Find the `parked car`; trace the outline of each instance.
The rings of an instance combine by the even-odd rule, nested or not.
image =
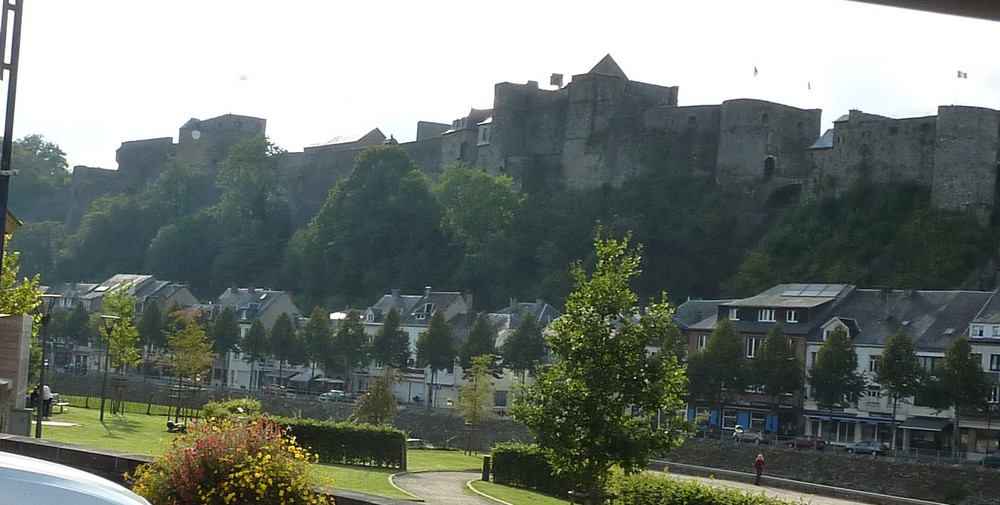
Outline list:
[[[263,387],[263,393],[266,395],[283,397],[287,396],[287,391],[284,386],[274,385],[268,385]]]
[[[720,438],[721,430],[718,426],[707,422],[699,422],[695,424],[695,436],[699,438],[712,438],[716,439]]]
[[[844,449],[850,453],[855,453],[877,455],[884,455],[888,453],[889,449],[888,445],[880,442],[871,440],[867,441],[862,441],[848,446]]]
[[[62,503],[77,505],[150,505],[148,501],[124,487],[111,481],[75,468],[43,460],[6,452],[0,451],[0,487],[3,503],[25,503],[48,504]]]
[[[823,450],[826,446],[825,440],[809,436],[802,437],[797,437],[793,440],[786,443],[786,446],[790,448],[801,449],[806,449]]]
[[[751,442],[757,444],[770,444],[770,438],[761,431],[756,429],[741,428],[736,430],[735,430],[732,437],[734,441],[743,442]]]
[[[980,465],[987,468],[1000,468],[1000,452],[996,452],[985,455],[980,461]]]
[[[323,393],[319,395],[318,399],[322,402],[335,402],[344,401],[348,398],[345,392],[340,390],[332,390]]]
[[[435,446],[427,440],[416,438],[408,438],[406,441],[408,449],[435,449]]]

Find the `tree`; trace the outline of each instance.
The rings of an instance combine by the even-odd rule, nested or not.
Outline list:
[[[356,310],[351,309],[342,321],[333,337],[332,354],[336,356],[334,366],[338,362],[347,368],[343,372],[349,375],[355,369],[363,365],[366,353],[367,336],[361,318]]]
[[[55,277],[59,253],[67,238],[66,228],[64,224],[52,221],[25,223],[10,240],[10,250],[22,253],[22,271],[29,276],[38,274],[47,279]]]
[[[433,407],[434,399],[433,393],[436,383],[437,371],[446,370],[454,365],[456,355],[453,343],[453,329],[445,320],[444,312],[438,309],[433,315],[426,331],[420,334],[417,341],[417,366],[430,368],[431,379],[428,385],[427,408]]]
[[[269,348],[268,338],[263,324],[259,319],[255,319],[252,323],[244,340],[243,351],[244,359],[249,362],[251,366],[250,375],[250,388],[259,387],[254,370],[255,365],[263,360],[268,356]]]
[[[93,339],[93,334],[89,323],[90,315],[84,307],[82,303],[77,303],[72,312],[68,321],[66,331],[66,335],[79,345],[87,346]]]
[[[376,332],[373,338],[371,349],[371,356],[375,361],[377,365],[394,368],[402,368],[408,366],[411,352],[409,338],[406,332],[400,328],[400,319],[397,310],[393,306],[386,315],[382,325]]]
[[[734,323],[728,319],[723,319],[710,334],[705,348],[692,354],[688,360],[687,371],[692,396],[705,400],[710,404],[718,406],[717,422],[721,428],[723,424],[722,410],[724,401],[733,394],[744,391],[746,380],[746,368],[745,351],[741,336],[737,333]]]
[[[142,207],[137,197],[122,195],[103,196],[94,201],[89,212],[84,216],[82,226],[67,238],[57,260],[57,268],[62,278],[79,279],[96,278],[105,279],[123,271],[142,271],[149,244],[163,223],[154,213]]]
[[[469,331],[458,347],[457,354],[460,366],[467,372],[472,365],[473,358],[484,355],[495,355],[495,344],[497,337],[496,329],[490,321],[488,316],[485,312],[477,315]]]
[[[138,329],[141,345],[150,351],[157,347],[161,347],[166,343],[165,330],[166,326],[164,322],[162,314],[157,303],[153,302],[145,305],[142,316],[138,324]]]
[[[399,372],[395,369],[385,368],[382,375],[370,380],[368,392],[359,399],[357,406],[351,418],[357,421],[373,424],[389,424],[396,414],[398,407],[399,401],[393,392],[393,385],[400,380]]]
[[[525,388],[515,399],[512,415],[527,426],[556,472],[567,476],[593,498],[601,496],[606,488],[611,468],[616,466],[629,473],[646,470],[650,457],[664,454],[681,443],[685,423],[681,415],[686,379],[672,345],[653,350],[654,343],[663,338],[663,330],[670,324],[672,311],[663,293],[659,302],[652,302],[640,315],[635,294],[628,285],[639,274],[640,252],[630,248],[628,235],[622,240],[598,238],[594,241],[597,257],[595,270],[589,279],[580,262],[574,264],[572,271],[576,288],[567,298],[565,314],[552,323],[548,341],[559,361],[540,372],[536,383]],[[658,414],[666,415],[665,424],[656,423]]]
[[[209,368],[213,359],[212,345],[209,341],[202,326],[190,320],[168,338],[168,343],[171,353],[171,364],[178,377],[178,401],[175,412],[175,422],[178,422],[180,407],[180,399],[183,395],[184,385],[184,379],[188,379],[192,383],[196,382],[201,374],[205,373]]]
[[[283,366],[286,361],[293,365],[298,360],[300,353],[299,349],[299,344],[290,315],[286,312],[282,312],[277,318],[272,326],[269,337],[269,347],[273,356],[279,360],[279,378],[283,373]]]
[[[829,411],[831,424],[834,408],[847,405],[851,399],[859,395],[865,386],[865,377],[858,372],[858,359],[854,344],[843,327],[838,327],[829,333],[819,350],[815,361],[809,372],[809,382],[812,389],[812,396],[816,401],[818,406]]]
[[[130,286],[125,285],[105,296],[102,302],[102,310],[104,314],[117,317],[112,327],[111,335],[107,342],[109,365],[120,377],[127,367],[137,365],[140,361],[140,355],[137,347],[139,340],[139,331],[136,325],[135,314],[136,298],[128,293]]]
[[[316,306],[313,310],[305,324],[299,330],[299,339],[304,345],[305,354],[311,366],[311,370],[315,372],[316,363],[321,363],[328,375],[331,370],[327,366],[327,361],[333,350],[332,334],[327,311],[321,307]]]
[[[213,351],[221,358],[223,375],[223,386],[228,388],[229,380],[229,373],[228,369],[229,357],[229,353],[233,350],[239,348],[240,334],[240,330],[235,311],[230,307],[225,307],[221,312],[212,326],[212,343]]]
[[[524,384],[526,372],[544,361],[548,351],[538,320],[532,313],[527,313],[515,330],[501,346],[500,351],[503,361],[503,366],[520,373]]]
[[[924,374],[913,342],[907,334],[901,331],[897,331],[891,335],[879,358],[875,376],[875,380],[887,391],[892,403],[892,418],[895,422],[898,402],[916,395],[923,381]],[[892,448],[896,449],[896,438],[898,430],[894,428],[892,435]]]
[[[160,228],[149,244],[146,260],[151,272],[161,278],[184,279],[191,282],[192,289],[198,292],[214,292],[211,278],[213,261],[222,245],[222,231],[220,226],[218,209],[209,208],[192,215],[185,216]]]
[[[753,360],[751,366],[754,382],[762,387],[764,393],[770,396],[772,408],[777,410],[777,399],[781,394],[798,392],[803,388],[805,379],[804,366],[797,357],[780,323],[776,323],[765,336],[762,347]]]
[[[992,381],[982,369],[980,360],[973,355],[971,346],[966,336],[960,336],[948,348],[943,359],[939,361],[932,374],[933,383],[932,387],[945,394],[935,394],[930,396],[931,401],[930,406],[940,411],[949,408],[954,408],[953,451],[960,452],[960,417],[962,413],[984,408],[993,385]]]
[[[474,427],[479,423],[489,417],[494,401],[494,388],[491,382],[494,357],[490,353],[472,357],[470,365],[467,370],[465,383],[459,387],[458,396],[458,406],[460,415],[466,422]]]

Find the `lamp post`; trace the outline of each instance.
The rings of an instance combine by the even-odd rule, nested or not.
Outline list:
[[[46,381],[46,366],[47,328],[51,315],[55,301],[61,295],[51,294],[42,294],[44,310],[40,321],[41,327],[41,353],[39,382],[37,388],[37,410],[35,432],[35,438],[41,438],[42,430],[42,418],[46,415],[44,397],[43,393]]]
[[[101,316],[103,326],[106,334],[105,343],[105,367],[102,381],[100,411],[100,422],[103,423],[105,410],[106,392],[109,364],[109,346],[112,333],[121,317],[103,314]]]

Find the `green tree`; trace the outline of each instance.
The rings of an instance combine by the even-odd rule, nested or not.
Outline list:
[[[146,257],[150,272],[161,278],[189,280],[194,292],[218,292],[212,285],[212,270],[213,260],[222,246],[222,231],[220,226],[218,209],[210,208],[182,217],[160,228],[150,242]]]
[[[290,315],[286,312],[282,312],[275,321],[270,331],[269,340],[269,347],[273,356],[279,360],[279,377],[282,376],[284,363],[297,364],[300,355],[299,344]]]
[[[110,337],[108,340],[109,366],[120,376],[124,373],[127,367],[134,366],[140,362],[140,355],[137,346],[139,342],[139,332],[136,321],[135,308],[136,298],[129,294],[129,286],[122,286],[103,297],[102,307],[103,314],[117,317],[113,325]]]
[[[228,387],[229,383],[229,372],[228,368],[229,358],[229,353],[234,350],[239,348],[241,334],[237,317],[235,311],[230,307],[225,307],[219,314],[212,326],[212,343],[213,351],[220,357],[222,362],[223,382],[223,387]]]
[[[321,209],[305,229],[291,241],[286,258],[291,281],[298,291],[318,301],[322,298],[327,306],[365,303],[378,295],[378,290],[389,285],[410,289],[443,282],[454,270],[458,256],[442,226],[442,211],[430,192],[428,180],[401,148],[390,146],[376,146],[364,150],[357,157],[350,173],[338,183]]]
[[[753,382],[761,386],[764,393],[770,396],[772,408],[777,411],[777,398],[782,394],[800,392],[803,388],[805,380],[804,366],[796,356],[795,352],[781,324],[777,322],[768,332],[765,337],[761,348],[751,363]]]
[[[305,324],[299,330],[299,338],[305,346],[305,353],[314,373],[317,362],[322,364],[328,375],[332,369],[326,369],[326,361],[333,351],[332,333],[327,312],[324,308],[317,306],[313,310]]]
[[[907,399],[916,395],[923,381],[925,375],[916,352],[912,339],[905,333],[900,330],[891,335],[879,358],[875,376],[875,381],[881,385],[887,392],[892,402],[892,420],[896,419],[898,401]],[[895,451],[897,430],[893,428],[892,439],[892,446]]]
[[[168,166],[150,187],[146,194],[147,204],[169,220],[173,221],[184,216],[191,215],[208,206],[218,199],[218,194],[213,188],[210,172],[197,167],[180,164],[174,157],[168,162]]]
[[[77,279],[105,279],[123,271],[142,271],[149,244],[163,223],[155,214],[142,207],[136,197],[123,195],[101,197],[94,201],[89,212],[84,216],[82,226],[66,239],[57,262],[57,268],[62,278]]]
[[[383,375],[373,378],[369,383],[369,391],[358,400],[357,407],[351,415],[351,420],[372,424],[389,424],[395,416],[398,409],[399,401],[393,392],[393,385],[400,381],[400,375],[397,370],[390,368],[383,368]]]
[[[973,354],[970,343],[965,336],[960,336],[948,348],[943,359],[938,362],[932,374],[933,387],[944,394],[931,394],[931,407],[940,410],[954,408],[953,436],[952,445],[954,451],[961,451],[960,426],[961,414],[984,408],[993,385],[992,379],[982,370],[980,358]]]
[[[655,342],[663,338],[662,330],[669,324],[672,312],[664,293],[659,302],[652,302],[641,315],[637,308],[637,297],[628,285],[639,272],[640,254],[629,247],[629,236],[622,240],[597,238],[594,242],[597,258],[595,270],[589,278],[579,261],[572,267],[577,286],[567,299],[565,314],[552,323],[548,338],[552,351],[559,359],[553,366],[540,372],[537,383],[525,388],[515,399],[512,415],[527,426],[556,472],[566,475],[592,497],[602,495],[607,486],[612,466],[630,473],[646,470],[650,457],[664,454],[681,443],[685,423],[681,415],[686,382],[682,367],[671,346],[651,350]],[[666,415],[665,424],[656,423],[658,412]]]
[[[155,301],[151,301],[145,304],[143,313],[138,323],[138,329],[140,346],[143,347],[146,353],[152,353],[155,349],[163,347],[166,343],[166,334],[167,326],[158,305]]]
[[[847,405],[851,399],[857,397],[865,387],[865,377],[858,372],[858,359],[854,344],[843,327],[838,327],[829,333],[817,354],[815,362],[809,372],[809,383],[812,389],[812,395],[819,407],[829,411],[831,424],[834,408]]]
[[[476,425],[490,416],[492,407],[494,403],[494,388],[491,382],[494,357],[490,353],[472,357],[465,381],[459,388],[458,395],[458,406],[461,417],[475,429]]]
[[[269,341],[265,328],[259,319],[255,319],[252,323],[244,340],[243,351],[243,358],[250,363],[250,389],[260,386],[254,370],[255,365],[268,357],[270,348]]]
[[[444,311],[437,310],[433,315],[426,331],[420,334],[417,341],[417,366],[430,368],[431,374],[431,379],[428,385],[427,408],[433,407],[434,399],[433,393],[436,383],[437,371],[451,368],[454,364],[456,356],[453,340],[453,329],[445,320]]]
[[[496,351],[495,348],[495,343],[497,339],[497,333],[487,314],[484,312],[478,314],[465,338],[460,343],[457,350],[457,355],[460,365],[466,373],[472,365],[473,358],[483,355],[494,355]]]
[[[536,317],[531,313],[527,313],[515,330],[502,344],[500,350],[504,366],[521,374],[523,384],[528,370],[532,370],[535,366],[544,362],[548,351],[541,327]]]
[[[717,418],[720,428],[723,422],[722,409],[724,401],[745,389],[747,371],[743,341],[732,321],[728,319],[720,320],[710,335],[703,350],[695,352],[688,358],[687,373],[690,383],[691,393],[695,398],[706,400],[710,405],[717,405],[719,414]]]
[[[214,357],[212,350],[212,345],[209,341],[202,326],[193,321],[189,320],[181,328],[173,333],[168,339],[168,346],[171,352],[171,365],[178,377],[178,385],[181,392],[185,389],[184,380],[186,379],[192,384],[198,381],[202,375],[208,371]],[[175,412],[175,421],[177,423],[180,409],[180,399],[184,393],[178,395],[178,401]]]
[[[366,355],[366,346],[368,338],[359,314],[356,310],[350,309],[338,327],[333,337],[332,354],[337,357],[332,364],[336,367],[339,361],[340,368],[347,367],[343,372],[349,375],[357,368],[363,365]]]
[[[8,207],[27,222],[38,222],[65,219],[69,192],[70,174],[64,153],[56,144],[46,141],[42,135],[32,134],[13,142],[12,149],[12,166],[18,170],[19,175],[16,179],[16,191],[10,191]]]
[[[59,253],[67,238],[65,224],[53,221],[44,222],[29,222],[19,228],[10,241],[10,250],[22,253],[22,271],[29,277],[37,274],[47,279],[55,277]]]
[[[371,355],[377,365],[393,368],[402,368],[408,366],[411,352],[408,334],[400,326],[400,317],[394,306],[386,315],[382,325],[376,332],[372,340]]]
[[[89,324],[90,315],[84,307],[82,303],[77,303],[72,312],[67,323],[66,332],[66,336],[79,345],[87,346],[93,339],[94,335]]]

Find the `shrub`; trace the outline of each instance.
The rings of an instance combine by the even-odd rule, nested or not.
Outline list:
[[[708,486],[692,481],[680,481],[667,478],[663,476],[644,472],[628,475],[618,471],[611,480],[610,491],[616,495],[616,505],[674,505],[687,504],[710,505],[790,505],[794,503],[767,496],[763,493],[750,493],[730,488]]]
[[[387,425],[373,425],[344,422],[321,421],[303,418],[281,418],[279,422],[288,427],[299,443],[317,454],[320,462],[405,469],[405,444],[406,436],[404,432]]]
[[[290,503],[333,504],[333,499],[314,491],[307,479],[310,464],[316,458],[296,444],[295,440],[277,423],[265,417],[246,423],[225,419],[196,422],[185,435],[173,441],[171,450],[137,469],[134,476],[125,476],[131,481],[133,490],[155,505],[218,504],[233,504],[252,503],[272,505]]]
[[[206,403],[203,408],[203,415],[206,419],[210,418],[223,419],[227,418],[256,419],[262,415],[262,409],[261,402],[257,399],[250,397],[236,398],[221,401],[211,401]]]
[[[496,445],[492,448],[491,461],[494,483],[529,489],[554,496],[564,497],[567,492],[575,487],[567,477],[555,475],[542,450],[536,445],[528,445],[520,443],[505,443]]]

